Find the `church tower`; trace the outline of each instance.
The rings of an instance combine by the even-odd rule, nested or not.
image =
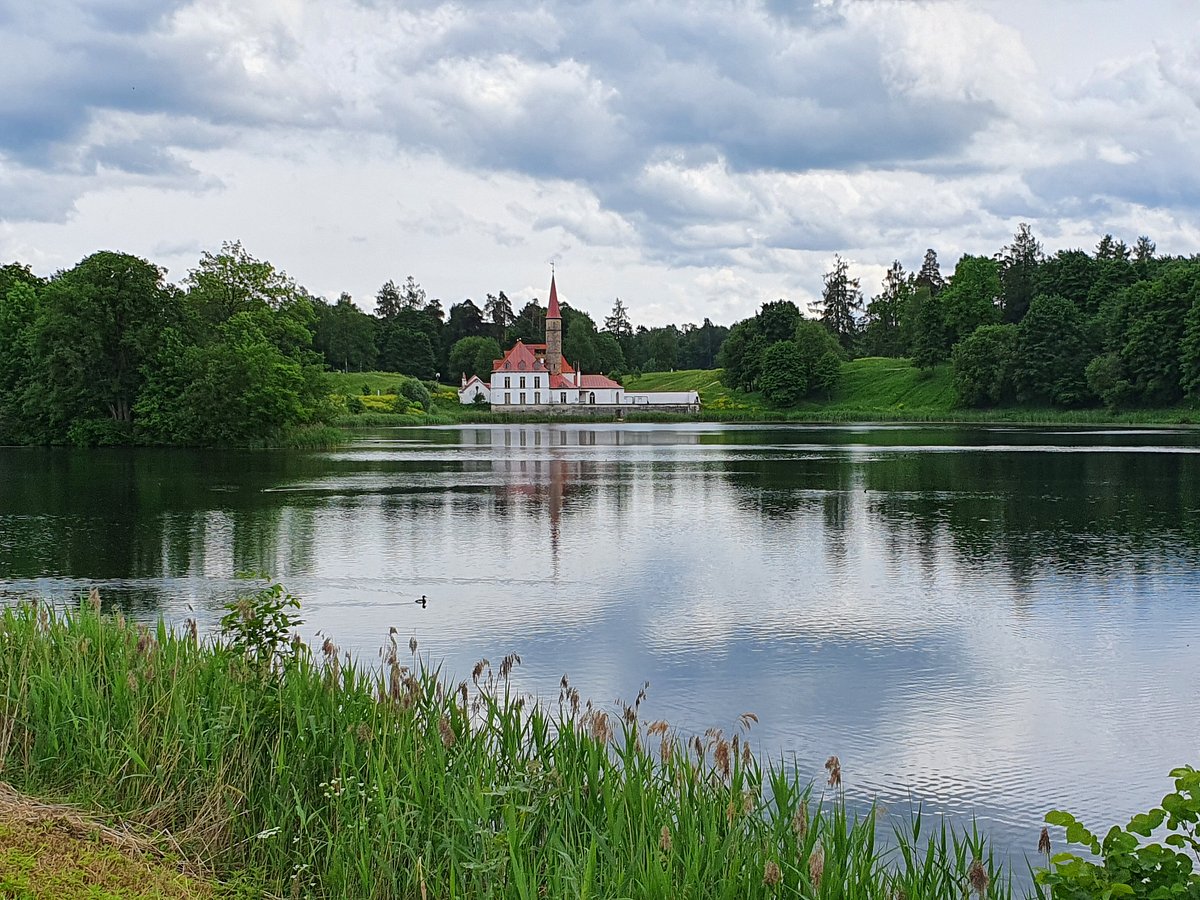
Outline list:
[[[545,341],[546,345],[545,360],[547,371],[552,375],[561,375],[562,369],[562,323],[555,282],[553,273],[545,324]]]

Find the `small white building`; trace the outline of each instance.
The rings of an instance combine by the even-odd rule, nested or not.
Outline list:
[[[696,411],[701,407],[698,392],[626,392],[620,384],[604,375],[578,373],[562,356],[562,322],[555,281],[553,275],[545,326],[546,343],[529,345],[519,341],[500,359],[494,361],[490,381],[486,383],[477,376],[464,377],[459,391],[460,403],[467,404],[487,402],[493,409],[536,410],[579,406],[632,407],[666,407]]]

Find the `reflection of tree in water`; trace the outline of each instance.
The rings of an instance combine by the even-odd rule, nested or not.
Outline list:
[[[1145,559],[1179,554],[1200,562],[1200,479],[1193,454],[1118,451],[913,451],[857,456],[845,453],[791,458],[775,455],[727,461],[724,478],[737,490],[737,504],[769,520],[801,518],[820,523],[831,560],[843,560],[858,505],[882,524],[889,555],[894,561],[914,553],[931,583],[938,572],[938,555],[950,550],[966,565],[1003,560],[1018,590],[1047,567],[1066,572],[1100,574],[1112,569],[1135,572]]]
[[[6,451],[0,458],[0,532],[0,578],[31,579],[64,574],[84,580],[137,581],[202,571],[212,544],[214,521],[228,527],[231,558],[236,569],[306,567],[312,544],[314,507],[299,508],[281,519],[278,497],[265,490],[327,475],[328,461],[312,454],[268,453],[212,453],[197,451],[39,449],[35,451]],[[126,603],[141,604],[157,603],[158,590],[128,584],[119,590]],[[286,541],[289,555],[282,560],[277,550]]]
[[[873,498],[871,512],[892,526],[908,528],[926,537],[943,531],[965,563],[1003,558],[1018,582],[1047,565],[1066,571],[1100,573],[1106,565],[1126,564],[1130,557],[1166,553],[1198,554],[1200,533],[1194,514],[1199,486],[1192,455],[1180,454],[1101,452],[1063,452],[917,453],[879,457],[864,468],[864,479]]]

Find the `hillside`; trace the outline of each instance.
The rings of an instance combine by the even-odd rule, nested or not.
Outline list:
[[[684,370],[666,373],[650,373],[625,380],[627,390],[698,390],[705,413],[723,417],[811,418],[920,419],[943,418],[951,415],[955,399],[950,369],[944,366],[925,373],[901,359],[866,358],[852,361],[844,365],[839,383],[829,399],[806,402],[791,411],[771,408],[758,393],[746,393],[728,388],[720,382],[721,370]]]

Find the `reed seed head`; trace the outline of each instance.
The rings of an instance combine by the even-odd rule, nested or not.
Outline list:
[[[808,829],[808,818],[807,807],[805,803],[801,802],[797,806],[792,818],[791,826],[798,840],[802,842],[806,836]]]
[[[764,867],[763,883],[770,887],[778,885],[782,877],[781,869],[775,861],[767,861]]]
[[[1040,834],[1037,848],[1039,853],[1043,855],[1049,856],[1051,849],[1050,839],[1047,827],[1043,827]]]
[[[410,637],[409,646],[411,654],[415,655],[418,647],[418,643],[414,635],[413,637]]]
[[[840,787],[842,783],[840,759],[835,755],[829,757],[824,766],[828,773],[828,784],[832,787]]]
[[[814,890],[819,891],[825,867],[825,853],[822,844],[817,844],[814,848],[809,858],[808,863],[810,877]]]
[[[672,847],[672,840],[669,827],[664,825],[661,830],[659,845],[662,852],[666,854],[670,854]]]
[[[977,894],[982,899],[986,894],[990,881],[988,874],[980,859],[977,856],[972,862],[968,871],[968,880],[971,887]]]
[[[447,717],[443,715],[440,719],[438,725],[439,731],[443,745],[446,749],[450,749],[454,746],[456,739],[455,733]]]
[[[730,752],[730,746],[725,740],[717,740],[714,750],[714,765],[724,779],[729,779],[731,771]]]
[[[88,604],[94,612],[99,613],[101,606],[101,600],[98,588],[92,587],[89,592],[88,599]]]

